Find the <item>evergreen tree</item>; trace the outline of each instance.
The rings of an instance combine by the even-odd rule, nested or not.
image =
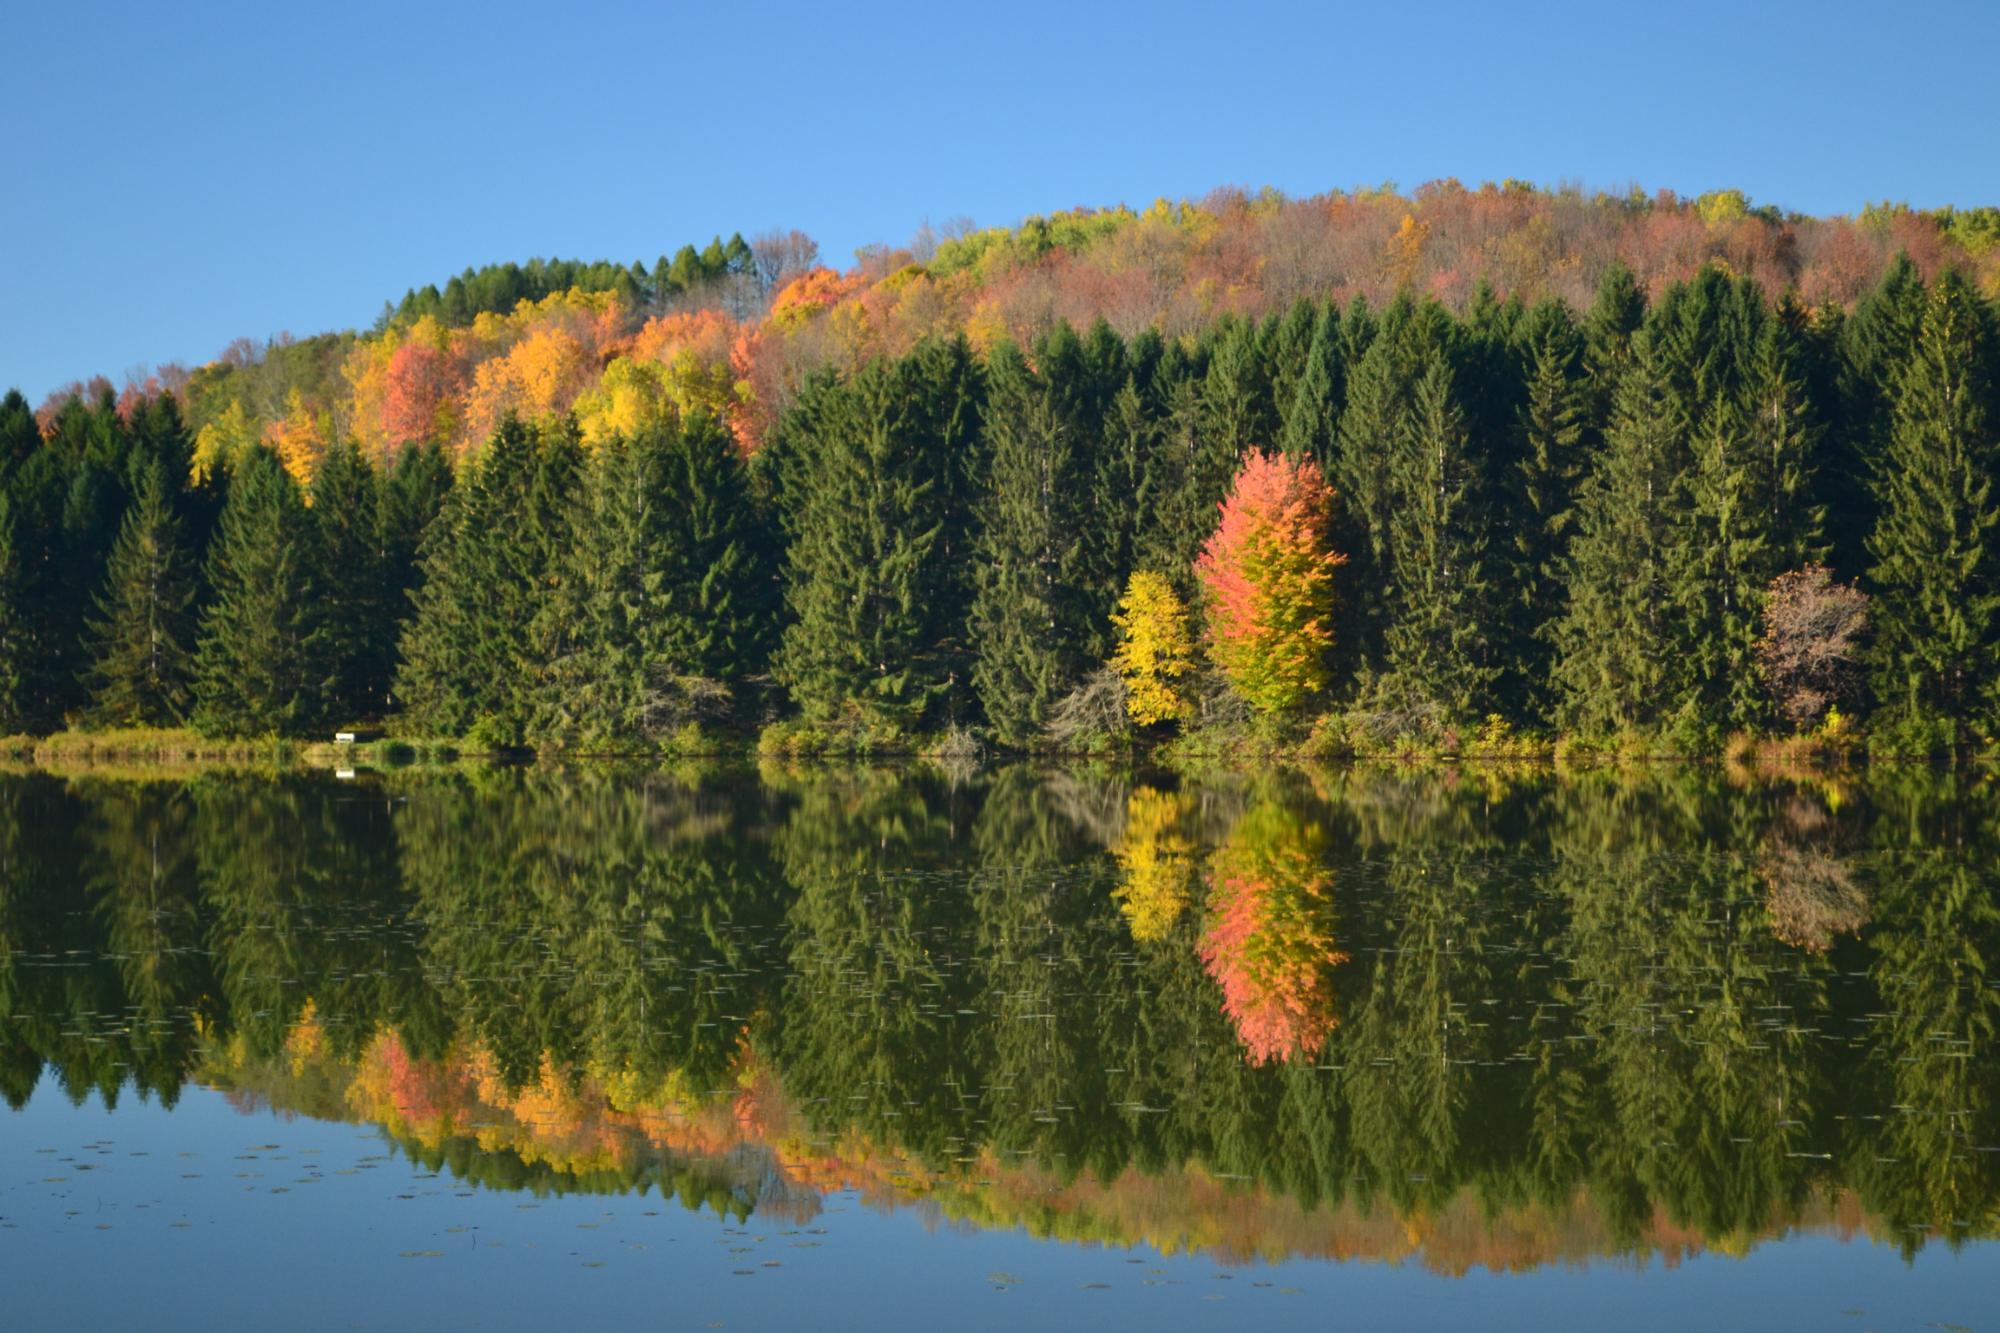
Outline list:
[[[573,546],[564,555],[562,573],[536,611],[531,633],[534,654],[545,665],[528,736],[596,748],[656,739],[653,702],[675,670],[665,648],[673,594],[667,570],[664,440],[656,431],[634,440],[615,438],[600,444],[586,467],[576,499]]]
[[[1279,399],[1286,406],[1278,443],[1289,458],[1311,458],[1325,472],[1332,466],[1336,437],[1347,384],[1341,313],[1331,301],[1320,310],[1306,354],[1289,397]]]
[[[1693,463],[1684,480],[1687,536],[1677,546],[1670,574],[1681,673],[1687,682],[1686,716],[1695,724],[1713,729],[1749,727],[1763,721],[1764,699],[1755,652],[1766,587],[1780,569],[1773,555],[1765,460],[1741,416],[1720,408],[1710,413],[1693,445]]]
[[[314,580],[320,564],[314,527],[294,480],[268,448],[256,447],[237,469],[209,561],[208,580],[213,596],[203,616],[196,658],[193,723],[207,735],[299,734],[319,724],[324,718],[327,666],[320,594]]]
[[[712,418],[698,414],[665,438],[660,449],[665,585],[671,595],[663,628],[663,653],[679,672],[726,681],[740,681],[760,672],[770,651],[773,583],[769,548],[763,538],[745,467],[726,428]]]
[[[34,679],[37,656],[32,615],[32,572],[26,560],[15,504],[5,485],[0,485],[0,730],[10,734],[27,730],[36,725]]]
[[[529,428],[510,416],[480,454],[467,481],[453,488],[443,511],[426,532],[421,558],[422,580],[413,597],[415,611],[403,633],[395,689],[413,726],[434,735],[463,736],[478,727],[480,740],[503,745],[519,744],[536,689],[539,666],[528,637],[536,612],[558,576],[553,563],[568,541],[568,508],[579,454],[567,434],[543,441]]]
[[[1542,720],[1553,702],[1548,685],[1552,627],[1562,611],[1565,563],[1574,526],[1577,492],[1587,468],[1586,433],[1590,389],[1585,377],[1583,340],[1565,304],[1551,301],[1539,304],[1523,323],[1522,351],[1526,364],[1524,392],[1515,423],[1514,467],[1509,478],[1506,564],[1513,597],[1505,616],[1510,674],[1503,691],[1518,716]]]
[[[973,683],[996,735],[1005,745],[1024,746],[1040,732],[1051,706],[1093,659],[1095,609],[1082,576],[1087,555],[1079,534],[1087,524],[1088,470],[1077,450],[1072,414],[1057,396],[1061,386],[1031,372],[1017,349],[1003,345],[989,361],[989,398],[986,418],[989,480],[977,554],[978,584],[970,621],[975,649]]]
[[[1387,627],[1384,694],[1400,706],[1430,709],[1447,724],[1471,720],[1488,708],[1495,674],[1491,587],[1487,571],[1488,519],[1482,487],[1448,360],[1434,352],[1416,388],[1387,464],[1396,500],[1389,516],[1390,544],[1396,553],[1394,610]]]
[[[1862,299],[1842,325],[1836,350],[1835,380],[1838,409],[1822,491],[1828,508],[1827,528],[1831,543],[1830,563],[1840,577],[1854,578],[1870,568],[1874,558],[1865,544],[1880,520],[1878,475],[1890,450],[1898,387],[1917,343],[1926,307],[1925,284],[1907,255],[1899,253],[1875,288]]]
[[[376,476],[353,440],[336,441],[319,461],[311,485],[311,511],[321,568],[315,581],[319,588],[324,636],[321,642],[328,685],[325,703],[330,714],[343,721],[380,714],[387,707],[394,652],[394,629],[382,560]]]
[[[1685,535],[1680,490],[1685,469],[1685,441],[1664,410],[1665,393],[1649,360],[1641,355],[1621,378],[1614,421],[1599,464],[1583,485],[1567,567],[1568,603],[1554,630],[1558,725],[1586,735],[1604,735],[1666,722],[1681,679],[1670,593]]]
[[[1990,412],[1991,335],[1981,301],[1961,274],[1949,271],[1934,285],[1895,393],[1893,425],[1886,454],[1874,477],[1879,520],[1868,540],[1876,598],[1876,692],[1909,739],[1955,741],[1973,716],[1991,709],[2000,679],[2000,571],[1995,529],[2000,519],[1992,493],[1996,440]]]
[[[196,587],[194,569],[174,510],[166,464],[160,462],[145,472],[110,555],[105,586],[95,600],[99,618],[91,624],[90,707],[86,719],[95,726],[174,726],[185,720],[191,703]]]
[[[1135,566],[1160,570],[1175,582],[1176,589],[1185,599],[1194,596],[1192,565],[1217,524],[1218,507],[1227,494],[1238,464],[1233,439],[1205,428],[1204,385],[1209,370],[1203,350],[1169,342],[1162,355],[1156,380],[1157,420],[1153,452],[1140,486],[1155,499],[1149,525],[1136,542]]]
[[[947,479],[932,452],[938,437],[934,419],[918,400],[914,367],[909,362],[872,364],[814,405],[809,437],[799,442],[799,479],[784,485],[793,510],[784,587],[791,616],[772,671],[810,718],[835,721],[852,705],[870,718],[907,726],[919,725],[955,686],[957,627],[940,616],[938,598],[955,580],[941,564]]]
[[[397,646],[414,610],[412,597],[421,577],[419,556],[425,536],[442,511],[454,480],[451,464],[439,444],[408,444],[398,451],[391,466],[376,470],[377,490],[375,509],[377,519],[376,556],[380,568],[383,628],[389,651],[390,678],[393,683]]]

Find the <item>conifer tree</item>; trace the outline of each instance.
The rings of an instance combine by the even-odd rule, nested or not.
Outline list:
[[[1839,576],[1852,579],[1870,568],[1875,560],[1865,544],[1881,518],[1877,506],[1881,493],[1877,478],[1890,450],[1898,387],[1917,343],[1926,308],[1926,286],[1906,253],[1899,253],[1874,289],[1861,299],[1841,327],[1836,350],[1835,382],[1838,408],[1829,449],[1830,463],[1820,487],[1828,507],[1827,529],[1831,545],[1830,563]]]
[[[1442,353],[1433,353],[1415,391],[1387,464],[1395,500],[1389,519],[1395,583],[1394,609],[1386,629],[1385,695],[1402,705],[1430,708],[1446,723],[1470,720],[1488,709],[1494,675],[1493,589],[1487,572],[1489,523],[1481,478],[1471,450],[1463,412],[1456,399],[1451,368]]]
[[[404,445],[391,465],[376,471],[377,558],[382,572],[382,600],[392,677],[396,646],[414,610],[411,598],[422,574],[417,560],[426,534],[441,512],[454,481],[452,467],[439,444]]]
[[[1093,658],[1093,609],[1082,585],[1086,555],[1078,535],[1087,522],[1088,471],[1076,448],[1072,416],[1053,392],[1061,387],[1030,371],[1018,350],[1004,344],[989,362],[989,398],[986,419],[990,482],[980,520],[976,565],[978,581],[970,625],[976,654],[972,678],[989,722],[1004,745],[1024,746],[1040,732],[1052,705]]]
[[[800,477],[785,486],[795,507],[786,567],[786,597],[792,618],[773,664],[773,674],[810,718],[830,722],[852,704],[872,719],[910,727],[919,724],[953,687],[955,626],[943,621],[937,599],[952,581],[940,567],[947,481],[931,452],[938,434],[914,391],[914,369],[907,363],[874,363],[816,406],[810,436],[800,447]]]
[[[325,668],[328,679],[327,708],[339,721],[378,715],[387,707],[394,651],[393,626],[387,601],[381,554],[377,483],[372,470],[352,438],[331,444],[316,467],[310,489],[311,511],[322,567],[317,578],[323,615]]]
[[[1600,460],[1580,492],[1576,530],[1567,561],[1568,604],[1554,628],[1557,722],[1566,730],[1599,736],[1663,722],[1682,683],[1670,596],[1685,533],[1680,491],[1686,467],[1685,441],[1665,411],[1665,393],[1649,360],[1641,354],[1620,380],[1614,421]]]
[[[714,419],[698,413],[661,441],[662,532],[665,584],[670,596],[663,628],[663,653],[679,672],[724,681],[739,681],[761,672],[771,648],[773,570],[743,463],[727,430]]]
[[[1562,612],[1565,562],[1574,526],[1577,492],[1587,468],[1586,435],[1590,390],[1585,376],[1583,340],[1565,304],[1551,300],[1535,307],[1521,329],[1526,381],[1515,424],[1514,466],[1505,492],[1511,514],[1505,555],[1510,596],[1505,614],[1510,674],[1502,689],[1518,714],[1540,720],[1552,703],[1548,683],[1551,628]]]
[[[469,480],[451,490],[445,509],[426,533],[422,554],[423,580],[414,597],[415,611],[402,635],[395,691],[415,728],[437,735],[459,736],[481,726],[480,738],[496,744],[519,744],[536,684],[538,664],[527,636],[537,610],[554,581],[553,561],[567,546],[568,507],[576,470],[576,445],[567,435],[542,442],[529,427],[509,417],[475,461]]]
[[[259,446],[237,468],[209,560],[211,599],[203,615],[196,659],[193,722],[206,735],[300,734],[323,721],[327,673],[320,593],[314,578],[320,567],[314,527],[293,478],[269,449]]]
[[[1303,362],[1289,397],[1280,399],[1285,409],[1278,443],[1289,458],[1311,458],[1324,472],[1332,466],[1336,436],[1345,396],[1346,376],[1341,313],[1331,301],[1320,310]]]
[[[1234,439],[1205,429],[1204,386],[1209,367],[1201,348],[1187,349],[1170,342],[1161,358],[1157,379],[1158,429],[1148,478],[1141,485],[1158,498],[1151,515],[1151,527],[1136,541],[1135,563],[1167,573],[1184,597],[1193,595],[1191,567],[1216,525],[1219,505],[1227,493],[1237,466]]]
[[[33,671],[37,656],[31,614],[31,573],[23,557],[23,545],[14,503],[7,487],[0,483],[0,729],[11,735],[33,727]]]
[[[1991,416],[1991,338],[1981,301],[1961,273],[1947,272],[1929,294],[1913,348],[1897,384],[1888,450],[1874,477],[1879,520],[1868,540],[1876,598],[1876,692],[1909,743],[1958,740],[1968,719],[1991,710],[2000,676],[2000,548],[2000,511],[1991,492],[1996,458],[1995,422]]]
[[[109,558],[106,582],[96,601],[99,618],[91,624],[90,706],[86,720],[97,726],[175,726],[185,719],[191,704],[196,587],[195,571],[174,509],[164,461],[145,471]]]
[[[1739,414],[1720,406],[1709,413],[1692,445],[1694,458],[1684,480],[1686,534],[1670,558],[1670,582],[1680,669],[1687,683],[1686,717],[1697,726],[1743,728],[1763,721],[1764,696],[1755,655],[1766,587],[1780,570],[1773,555],[1767,472],[1757,440]]]
[[[632,440],[617,438],[600,443],[584,470],[576,500],[573,543],[562,557],[563,569],[537,607],[530,634],[534,655],[543,665],[528,737],[596,748],[656,739],[649,703],[675,670],[665,648],[673,598],[667,563],[664,442],[659,431]]]

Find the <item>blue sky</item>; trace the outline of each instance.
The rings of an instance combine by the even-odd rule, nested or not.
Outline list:
[[[1217,184],[1274,185],[1291,193],[1450,176],[1696,191],[1730,184],[1784,208],[1830,213],[1889,197],[1921,206],[2000,202],[1999,4],[1954,0],[1819,3],[1110,5],[1013,0],[1003,5],[564,4],[122,5],[29,1],[0,17],[0,254],[0,381],[38,398],[61,381],[165,360],[206,361],[231,338],[368,324],[388,297],[478,263],[545,255],[652,259],[686,240],[797,225],[843,264],[860,243],[906,239],[924,220],[1002,223],[1054,208],[1200,194]]]

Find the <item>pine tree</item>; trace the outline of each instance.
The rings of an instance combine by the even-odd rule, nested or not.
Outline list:
[[[567,435],[544,441],[519,421],[509,417],[478,456],[468,480],[451,491],[444,510],[426,532],[421,558],[424,579],[413,597],[415,610],[402,635],[395,689],[413,726],[434,735],[465,736],[478,726],[480,740],[503,745],[519,744],[536,689],[539,664],[529,642],[529,627],[556,578],[552,564],[568,545],[568,510],[576,473],[577,447]]]
[[[1682,684],[1670,593],[1686,535],[1681,490],[1686,467],[1684,438],[1664,410],[1665,394],[1654,369],[1642,354],[1621,378],[1614,421],[1599,463],[1582,488],[1567,567],[1568,605],[1554,628],[1557,721],[1565,730],[1599,736],[1667,721]]]
[[[1040,731],[1052,705],[1095,657],[1092,608],[1081,585],[1085,552],[1078,535],[1089,519],[1084,507],[1089,477],[1072,433],[1074,416],[1058,396],[1060,386],[1030,371],[1018,350],[1004,344],[989,361],[989,399],[986,420],[990,479],[979,527],[978,582],[971,622],[975,652],[973,683],[997,738],[1011,747],[1028,744]]]
[[[95,601],[99,617],[91,626],[90,706],[86,719],[94,726],[174,726],[185,720],[192,700],[196,578],[174,509],[166,465],[160,462],[145,472],[109,557],[106,583]]]
[[[1694,458],[1685,480],[1687,535],[1671,557],[1669,581],[1677,627],[1678,661],[1689,692],[1684,702],[1685,715],[1695,724],[1709,729],[1752,727],[1764,721],[1765,699],[1755,655],[1766,588],[1780,570],[1772,552],[1772,534],[1763,456],[1741,415],[1722,407],[1710,412],[1693,444]]]
[[[1451,367],[1441,353],[1434,353],[1417,384],[1388,461],[1389,481],[1396,499],[1389,518],[1395,585],[1394,609],[1386,629],[1384,694],[1400,706],[1430,709],[1445,723],[1470,721],[1489,707],[1494,676],[1493,590],[1488,577],[1488,520],[1481,478],[1472,455],[1463,412],[1456,399]]]
[[[665,585],[670,594],[663,631],[663,653],[680,673],[738,682],[762,671],[771,646],[773,572],[744,465],[727,430],[714,419],[698,414],[664,439],[660,452]]]
[[[658,738],[649,703],[675,672],[664,646],[673,595],[665,565],[670,553],[665,530],[664,441],[657,431],[633,440],[615,438],[599,445],[585,468],[576,500],[573,546],[563,555],[561,574],[537,607],[529,635],[535,657],[544,665],[527,734],[530,739],[552,739],[568,745],[602,749]]]
[[[1209,368],[1200,348],[1188,350],[1170,343],[1162,356],[1157,379],[1158,429],[1147,477],[1141,483],[1148,493],[1157,496],[1149,529],[1141,533],[1134,556],[1136,565],[1160,570],[1176,581],[1176,590],[1186,597],[1193,597],[1192,565],[1217,524],[1218,507],[1227,494],[1238,463],[1232,438],[1206,430],[1204,390]]]
[[[37,656],[31,610],[31,572],[25,560],[15,505],[6,485],[0,483],[0,730],[12,735],[34,727],[34,672]]]
[[[324,666],[329,681],[326,704],[331,714],[341,721],[382,714],[388,703],[394,650],[393,629],[381,553],[377,482],[371,468],[351,438],[330,445],[314,472],[310,493],[318,554],[323,563],[315,582],[321,590]]]
[[[196,660],[193,723],[208,735],[299,734],[323,721],[327,669],[324,632],[315,575],[320,566],[314,528],[295,481],[269,449],[256,447],[235,473],[209,562],[208,580],[213,596],[203,616]]]
[[[949,695],[954,683],[957,627],[939,615],[938,597],[953,584],[952,571],[940,570],[947,479],[932,452],[939,437],[929,405],[919,402],[913,368],[907,363],[874,363],[815,406],[809,438],[800,443],[799,479],[785,486],[794,509],[784,584],[792,618],[773,664],[773,674],[810,718],[835,721],[852,705],[870,720],[915,727]]]
[[[377,558],[382,574],[384,633],[392,682],[398,643],[414,611],[412,597],[422,575],[418,559],[426,533],[441,513],[454,481],[452,466],[439,444],[403,446],[390,466],[376,471]]]
[[[1879,522],[1877,477],[1891,448],[1897,389],[1917,343],[1926,308],[1926,287],[1907,254],[1899,253],[1875,288],[1862,299],[1842,324],[1836,349],[1835,381],[1838,411],[1829,445],[1830,463],[1820,488],[1828,507],[1827,528],[1831,543],[1830,563],[1841,578],[1855,578],[1874,563],[1865,541]]]
[[[1553,703],[1548,685],[1552,626],[1562,613],[1565,563],[1574,526],[1577,493],[1588,465],[1585,442],[1590,393],[1583,366],[1583,341],[1564,303],[1552,301],[1538,305],[1523,324],[1522,351],[1526,364],[1524,392],[1515,423],[1514,467],[1508,481],[1507,581],[1511,586],[1511,605],[1507,613],[1509,676],[1502,689],[1517,715],[1542,721]]]
[[[1324,472],[1332,466],[1339,421],[1345,397],[1346,377],[1341,313],[1331,301],[1320,310],[1303,362],[1289,397],[1279,400],[1286,405],[1278,442],[1288,458],[1311,458]]]
[[[1895,390],[1892,433],[1874,482],[1879,520],[1866,545],[1875,562],[1876,692],[1909,739],[1957,740],[1976,712],[1991,709],[2000,679],[2000,550],[1995,550],[2000,514],[1992,495],[1996,440],[1990,409],[1991,336],[1980,300],[1962,274],[1948,271],[1930,292],[1913,347]]]
[[[1765,513],[1773,574],[1826,560],[1826,504],[1819,499],[1825,472],[1823,453],[1825,434],[1821,404],[1815,401],[1805,342],[1787,319],[1770,320],[1754,352],[1742,394],[1742,425],[1749,438],[1745,464],[1753,473],[1753,491]]]

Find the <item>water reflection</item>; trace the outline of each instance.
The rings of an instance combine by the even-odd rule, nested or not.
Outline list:
[[[1741,784],[1706,769],[1538,778],[1322,772],[1207,783],[1019,768],[966,782],[888,771],[397,775],[345,786],[309,777],[206,776],[187,783],[0,778],[0,1093],[20,1107],[49,1067],[68,1096],[174,1098],[190,1080],[306,1115],[380,1124],[417,1159],[500,1189],[662,1191],[728,1213],[810,1217],[832,1187],[931,1206],[973,1223],[1240,1255],[1399,1255],[1418,1250],[1435,1267],[1522,1266],[1595,1254],[1739,1251],[1798,1226],[1868,1232],[1905,1248],[1991,1236],[2000,1224],[2000,1124],[1995,1099],[1996,798],[1984,787],[1908,771],[1862,782]]]

